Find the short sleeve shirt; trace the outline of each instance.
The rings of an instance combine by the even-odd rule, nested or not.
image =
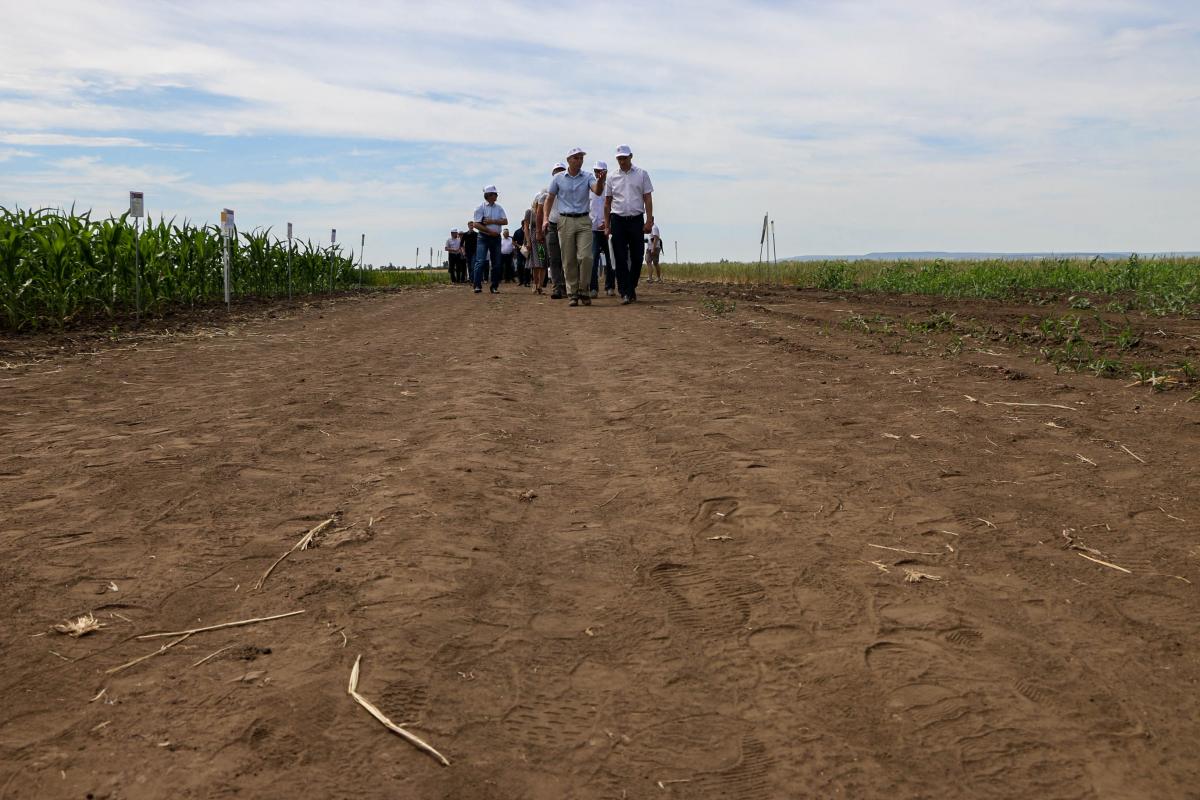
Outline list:
[[[513,253],[514,240],[510,237],[501,239],[501,253],[505,255]]]
[[[612,213],[621,216],[633,216],[646,213],[644,195],[653,193],[653,186],[648,173],[634,164],[627,173],[619,169],[609,171],[605,191],[605,197],[612,197]]]
[[[457,238],[453,237],[446,241],[446,250],[450,252],[458,252],[461,248],[461,240]]]
[[[593,230],[597,231],[601,229],[604,223],[604,209],[605,201],[603,196],[593,194],[590,200],[590,216]]]
[[[551,210],[548,221],[553,224],[557,224],[560,218],[559,214],[560,210],[560,204],[556,202],[555,207]],[[535,198],[535,203],[538,205],[543,205],[547,202],[548,194],[548,189],[538,193]]]
[[[474,213],[473,220],[478,223],[485,223],[488,232],[495,234],[500,234],[503,226],[497,221],[507,218],[504,209],[498,204],[493,203],[489,204],[485,202],[478,207]],[[491,220],[497,220],[493,224]]]
[[[590,206],[589,197],[598,180],[593,172],[581,170],[577,175],[572,176],[567,172],[560,172],[552,178],[548,188],[548,192],[556,195],[555,208],[566,214],[584,214],[589,213]]]

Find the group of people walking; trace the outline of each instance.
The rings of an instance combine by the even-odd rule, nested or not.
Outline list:
[[[508,213],[496,202],[499,194],[494,184],[483,187],[484,202],[477,208],[465,231],[452,230],[445,247],[452,282],[471,282],[475,293],[481,293],[487,281],[490,293],[498,293],[501,281],[516,281],[541,295],[548,283],[552,285],[551,299],[568,299],[570,306],[591,305],[591,300],[599,296],[601,263],[604,267],[604,289],[607,296],[620,295],[622,305],[636,302],[644,258],[651,281],[662,278],[659,264],[662,242],[653,214],[653,186],[648,172],[634,165],[631,147],[623,144],[616,149],[617,170],[610,172],[605,161],[595,161],[590,171],[583,168],[586,152],[577,146],[552,167],[550,181],[523,212],[519,228],[510,236]]]

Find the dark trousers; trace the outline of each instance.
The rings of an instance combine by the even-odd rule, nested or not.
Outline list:
[[[514,263],[513,254],[509,253],[510,254],[502,254],[501,258],[503,278],[505,282],[512,282],[514,277]]]
[[[614,254],[616,278],[619,294],[623,297],[635,298],[644,257],[645,243],[643,238],[644,214],[629,216],[620,216],[613,214],[610,219],[611,240]]]
[[[498,288],[502,272],[499,267],[501,259],[500,249],[501,247],[500,236],[480,235],[476,248],[475,258],[473,266],[473,284],[475,289],[481,289],[484,278],[484,262],[490,259],[491,266],[490,273],[490,284],[492,288]]]
[[[517,281],[520,286],[525,286],[529,285],[529,269],[527,265],[527,259],[517,250],[513,255]]]
[[[600,230],[593,230],[592,262],[593,262],[590,285],[592,291],[599,291],[599,272],[602,254],[603,256],[605,282],[604,289],[608,291],[614,289],[615,273],[609,258],[607,246],[609,237]]]
[[[566,294],[566,284],[557,229],[557,223],[551,222],[548,226],[546,238],[546,244],[549,266],[548,277],[554,284],[554,292],[562,296]]]

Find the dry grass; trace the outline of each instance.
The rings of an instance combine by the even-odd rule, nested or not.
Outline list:
[[[54,630],[59,633],[71,636],[73,638],[77,638],[96,631],[106,626],[95,618],[90,612],[74,619],[68,620],[54,626]]]

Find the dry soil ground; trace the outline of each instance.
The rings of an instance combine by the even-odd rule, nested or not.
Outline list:
[[[0,376],[0,798],[320,797],[499,798],[1183,798],[1200,796],[1200,496],[1196,493],[1200,411],[1189,390],[1155,391],[1036,364],[1017,339],[953,336],[935,326],[879,329],[881,319],[1019,319],[1025,311],[996,305],[780,292],[755,297],[687,287],[647,287],[639,305],[574,308],[511,290],[494,297],[441,286],[243,318],[228,328],[132,339],[11,364]],[[353,661],[363,655],[361,693],[447,755],[447,768],[379,725],[345,691]],[[1194,354],[1200,322],[1167,318],[1143,323],[1146,341],[1177,355]],[[119,673],[111,670],[174,640],[134,637],[304,609],[296,617],[198,634]],[[51,624],[90,611],[105,627],[78,640],[49,631]],[[262,573],[316,523],[333,518],[314,549],[293,552],[256,591]],[[38,343],[6,340],[9,354]]]

